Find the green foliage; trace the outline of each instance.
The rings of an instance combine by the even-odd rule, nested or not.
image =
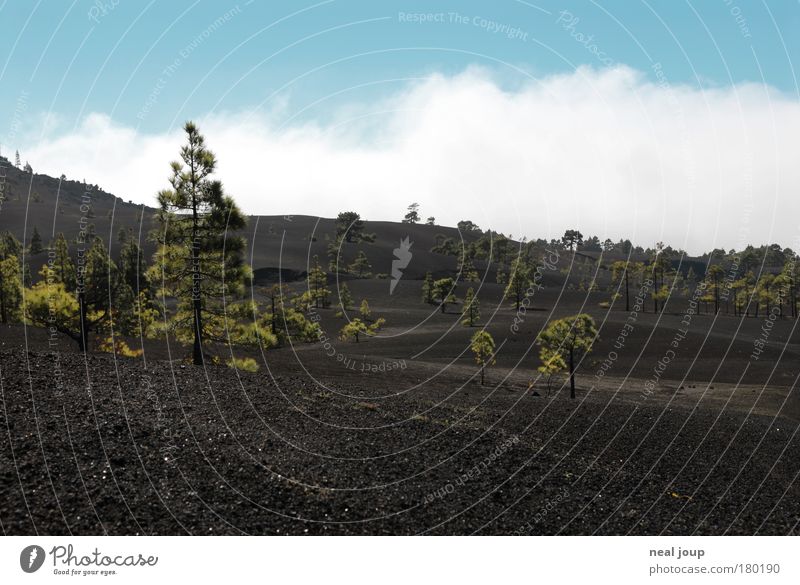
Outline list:
[[[444,255],[457,256],[460,254],[460,248],[456,241],[452,237],[447,237],[442,234],[436,234],[436,244],[431,248],[430,252]]]
[[[41,279],[26,292],[25,318],[31,323],[62,333],[75,341],[82,350],[88,350],[90,332],[102,335],[97,349],[129,356],[139,355],[140,351],[129,348],[125,342],[113,336],[120,335],[149,337],[156,332],[156,325],[161,315],[158,309],[143,291],[137,296],[124,281],[100,238],[94,238],[77,270],[70,260],[66,240],[60,234],[54,243],[51,260],[40,269]]]
[[[31,255],[38,255],[44,251],[42,239],[37,227],[34,226],[30,244],[29,251]]]
[[[64,334],[76,341],[80,340],[80,326],[79,307],[75,295],[67,291],[63,283],[59,282],[48,283],[46,279],[42,279],[26,292],[25,307],[25,317],[28,322],[37,326],[49,328]]]
[[[63,233],[59,232],[56,236],[53,244],[51,245],[53,254],[51,266],[54,274],[53,275],[60,282],[64,283],[67,290],[73,290],[77,287],[76,278],[76,270],[75,265],[70,255],[68,243]]]
[[[239,358],[233,357],[226,362],[227,366],[234,369],[253,373],[259,371],[259,364],[252,358]]]
[[[339,304],[343,313],[351,309],[353,305],[353,298],[346,284],[344,282],[339,288],[338,295],[339,293]]]
[[[484,330],[479,330],[472,336],[470,346],[476,361],[480,368],[481,381],[481,385],[484,385],[485,380],[484,376],[486,367],[493,365],[496,361],[494,357],[495,349],[495,343],[491,334]]]
[[[147,268],[143,253],[140,247],[135,240],[128,237],[122,245],[120,252],[120,281],[136,293],[149,290],[149,281],[147,275]]]
[[[337,241],[343,240],[348,243],[374,242],[376,235],[364,233],[364,224],[359,214],[353,211],[347,211],[338,214],[336,221],[336,237]]]
[[[343,271],[340,262],[341,240],[337,238],[336,240],[328,244],[326,252],[328,259],[328,270],[333,273],[338,273]]]
[[[461,323],[465,326],[473,327],[480,317],[480,305],[478,297],[475,294],[473,288],[469,288],[465,297],[462,313],[463,317]]]
[[[479,282],[480,278],[478,273],[474,266],[472,261],[468,256],[462,260],[461,265],[461,279],[466,282]]]
[[[552,380],[555,376],[566,370],[566,364],[563,357],[560,352],[551,349],[547,347],[542,347],[539,354],[541,365],[537,367],[537,371],[545,378],[547,386],[547,395],[549,396]]]
[[[707,289],[710,296],[714,303],[714,310],[715,314],[719,312],[719,306],[720,294],[723,284],[724,269],[719,265],[715,264],[708,267],[706,275]]]
[[[231,310],[231,303],[243,295],[246,280],[252,276],[250,268],[244,263],[245,240],[233,234],[245,227],[245,218],[233,200],[225,194],[221,182],[210,178],[216,168],[216,161],[194,123],[188,122],[184,125],[187,141],[180,151],[181,161],[171,163],[170,189],[158,193],[159,210],[157,216],[160,226],[153,234],[159,246],[148,274],[151,281],[159,283],[159,296],[163,299],[170,297],[177,299],[177,308],[168,314],[171,327],[181,339],[193,338],[193,362],[197,365],[203,364],[203,344],[208,340],[231,341],[225,337],[224,313]]]
[[[382,317],[370,324],[366,323],[359,318],[355,318],[346,324],[340,331],[340,339],[344,341],[352,339],[357,343],[360,341],[360,336],[365,335],[369,336],[373,335],[382,327],[385,321]]]
[[[551,321],[537,339],[537,343],[547,352],[547,356],[559,355],[569,366],[571,389],[571,398],[575,397],[574,377],[575,367],[575,361],[590,351],[597,335],[597,330],[594,320],[590,315],[584,313]]]
[[[361,278],[369,278],[371,275],[371,266],[366,255],[363,251],[359,251],[353,263],[348,268],[349,272]]]
[[[21,257],[23,247],[13,234],[12,235],[7,229],[0,238],[0,258],[4,258],[7,255],[13,255],[19,258]]]
[[[490,244],[490,251],[489,253],[490,259],[502,265],[507,264],[508,256],[511,250],[511,242],[506,236],[500,233],[493,234],[489,232]]]
[[[434,281],[431,272],[427,272],[424,279],[422,287],[423,298],[423,302],[430,304],[434,304]]]
[[[308,274],[308,291],[311,304],[316,308],[324,308],[330,305],[329,295],[330,291],[327,287],[327,275],[321,267],[317,256],[314,256],[312,265]]]
[[[110,353],[120,356],[133,358],[140,357],[143,353],[142,349],[131,349],[126,342],[122,339],[110,336],[102,340],[101,340],[96,349],[101,352]]]
[[[513,301],[515,305],[515,309],[518,310],[528,288],[532,281],[532,273],[530,268],[521,258],[517,258],[512,262],[509,281],[504,292],[504,299]]]
[[[260,334],[264,341],[262,345],[267,347],[282,346],[291,342],[311,342],[318,339],[321,332],[318,322],[308,319],[300,305],[307,306],[307,298],[303,295],[292,297],[286,285],[275,285],[266,293],[269,300],[269,304],[266,311],[261,311],[254,333]]]
[[[583,243],[583,236],[579,230],[570,229],[565,231],[565,233],[562,237],[561,240],[564,246],[568,249],[573,251],[579,246]]]
[[[16,322],[21,318],[22,312],[22,277],[19,259],[15,255],[9,254],[0,254],[0,289],[0,320],[3,323]]]
[[[371,321],[372,317],[372,313],[367,300],[363,299],[360,305],[359,311],[361,318],[365,321]]]
[[[460,232],[475,232],[480,233],[480,229],[479,226],[468,220],[462,220],[457,223],[457,226]]]
[[[433,298],[435,302],[438,302],[442,313],[446,313],[446,305],[457,302],[455,291],[456,286],[454,280],[448,277],[434,281],[433,292]]]

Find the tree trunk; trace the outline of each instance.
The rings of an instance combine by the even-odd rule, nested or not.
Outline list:
[[[80,333],[77,341],[81,352],[85,353],[88,349],[88,343],[89,325],[87,317],[87,309],[86,305],[85,292],[79,292],[78,297],[79,310],[80,328]]]
[[[570,390],[570,398],[574,400],[576,396],[575,391],[574,364],[574,350],[570,348],[569,363]]]
[[[194,336],[193,345],[193,365],[203,365],[202,336],[202,309],[201,288],[199,258],[199,233],[197,211],[197,205],[193,204],[192,250],[191,256],[192,264],[192,277],[193,321]]]
[[[481,383],[482,387],[484,385],[485,375],[485,368],[486,367],[482,366],[480,371],[481,375]]]
[[[659,288],[658,283],[657,273],[655,269],[653,271],[653,279],[654,283],[653,294],[654,309],[654,313],[658,314],[658,296],[657,298]]]
[[[202,314],[201,301],[199,297],[193,299],[194,327],[193,356],[193,365],[203,365],[202,338]]]
[[[625,271],[625,294],[626,312],[630,312],[629,305],[629,289],[628,270],[626,266]]]

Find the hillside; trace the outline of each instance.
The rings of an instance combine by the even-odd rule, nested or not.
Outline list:
[[[0,212],[2,216],[2,229],[8,230],[19,240],[29,242],[34,228],[38,230],[46,244],[56,233],[63,232],[71,242],[79,233],[82,223],[92,225],[95,233],[110,245],[113,256],[119,231],[132,229],[149,259],[154,249],[147,236],[154,227],[154,208],[125,201],[95,185],[65,178],[59,179],[18,169],[3,158],[0,162],[5,175],[4,198]],[[317,254],[322,264],[327,264],[327,247],[336,237],[335,219],[299,215],[289,216],[250,216],[244,235],[248,241],[249,259],[258,280],[274,280],[278,270],[283,270],[284,279],[291,280],[304,273],[310,259]],[[347,243],[342,250],[342,261],[348,265],[362,249],[367,255],[374,274],[387,274],[391,272],[393,252],[403,237],[411,238],[414,260],[403,277],[420,280],[430,270],[433,274],[457,271],[457,258],[430,253],[439,235],[468,242],[478,236],[470,233],[462,234],[457,228],[388,222],[365,222],[366,232],[376,234],[375,242],[368,244]]]
[[[124,226],[137,230],[142,217],[150,218],[153,210],[143,205],[138,205],[106,192],[99,186],[65,178],[57,178],[35,173],[31,174],[17,168],[6,159],[0,156],[0,176],[4,175],[2,192],[3,200],[1,209],[3,230],[8,230],[21,241],[29,241],[34,227],[38,229],[45,243],[55,234],[62,232],[72,240],[78,233],[82,217],[86,216],[88,223],[94,224],[94,231],[105,240],[116,240],[116,232],[111,239],[108,235]],[[81,206],[85,203],[91,203],[91,211]],[[144,225],[148,225],[147,218]]]

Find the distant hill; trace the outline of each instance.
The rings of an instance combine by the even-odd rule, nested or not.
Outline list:
[[[34,227],[39,231],[45,245],[60,231],[72,242],[80,231],[82,221],[88,222],[109,247],[114,257],[118,248],[118,234],[124,230],[133,230],[134,237],[139,239],[148,261],[155,249],[148,236],[154,228],[155,208],[125,200],[91,183],[27,172],[14,166],[6,158],[0,157],[0,230],[8,230],[20,240],[29,243]],[[296,280],[305,276],[309,264],[317,255],[322,266],[328,268],[327,248],[336,237],[336,219],[302,215],[272,216],[250,216],[243,234],[248,242],[248,261],[253,267],[257,283],[264,283]],[[406,237],[411,241],[412,260],[403,272],[403,279],[420,280],[430,271],[436,278],[455,274],[458,269],[458,258],[430,252],[440,237],[452,238],[458,245],[463,240],[466,245],[481,236],[480,232],[464,232],[452,227],[380,221],[365,221],[364,232],[376,235],[373,243],[345,243],[342,249],[341,263],[350,265],[361,250],[367,255],[373,275],[390,275],[395,250]],[[603,268],[627,256],[618,251],[606,252],[578,251],[573,262],[580,265],[602,259]],[[686,258],[679,265],[684,274],[690,266],[701,277],[705,270],[705,260]],[[486,263],[477,260],[475,267],[483,279]],[[560,284],[561,280],[548,273],[546,284]],[[34,276],[38,271],[37,262],[43,263],[46,257],[32,259]],[[485,280],[495,281],[496,267],[492,267]],[[649,257],[634,253],[631,260],[644,261]],[[598,279],[605,282],[609,277],[602,269]],[[561,269],[572,261],[572,255],[567,253],[571,260],[562,259]],[[574,276],[576,285],[587,276]],[[511,242],[512,254],[520,244]],[[679,260],[673,260],[676,269]]]
[[[65,178],[57,178],[18,169],[5,158],[0,158],[0,181],[3,197],[0,213],[0,230],[8,230],[20,240],[29,243],[34,226],[39,232],[46,246],[55,233],[63,232],[71,242],[79,233],[82,221],[92,224],[95,233],[110,245],[113,256],[119,231],[132,229],[135,237],[141,236],[141,243],[148,259],[155,249],[148,239],[149,232],[153,229],[155,209],[141,204],[135,204],[105,191],[99,186]],[[281,271],[285,280],[293,280],[305,274],[309,262],[316,254],[324,268],[328,265],[327,248],[336,235],[335,219],[296,215],[292,216],[251,216],[244,234],[248,241],[248,259],[254,269],[258,281],[273,281]],[[458,229],[449,227],[366,221],[365,231],[376,235],[374,243],[346,243],[342,249],[342,263],[351,264],[361,249],[367,254],[373,274],[390,274],[394,256],[393,251],[406,236],[412,243],[413,260],[404,272],[404,279],[422,279],[428,270],[439,276],[458,270],[456,257],[430,253],[439,235],[452,238],[458,243],[463,236],[467,242],[479,237],[476,233],[461,234]]]
[[[116,235],[120,228],[134,228],[137,232],[142,216],[149,230],[153,209],[126,201],[103,190],[99,186],[65,178],[54,178],[47,175],[26,172],[17,168],[4,157],[0,157],[0,182],[3,199],[0,209],[0,229],[9,231],[21,241],[25,239],[29,242],[34,226],[39,230],[45,244],[58,232],[62,232],[70,239],[79,233],[81,217],[87,214],[84,202],[91,201],[91,208],[87,222],[94,224],[95,233],[107,241],[116,241]],[[109,238],[112,226],[114,231],[113,237]]]

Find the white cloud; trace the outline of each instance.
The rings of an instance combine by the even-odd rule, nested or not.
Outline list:
[[[328,121],[280,124],[290,110],[210,115],[198,123],[219,160],[218,175],[246,212],[261,214],[306,214],[330,217],[345,209],[354,209],[370,220],[397,220],[411,201],[420,201],[423,216],[434,215],[439,223],[453,225],[462,218],[518,236],[556,237],[569,227],[615,240],[624,237],[646,246],[660,240],[692,252],[776,241],[796,248],[800,230],[800,166],[797,161],[800,132],[800,102],[758,83],[707,90],[653,83],[631,69],[620,67],[598,71],[587,68],[526,83],[512,90],[503,89],[486,70],[470,69],[454,77],[434,76],[378,103],[352,104],[324,117]],[[168,162],[176,157],[182,139],[179,131],[149,136],[115,123],[103,114],[92,114],[74,131],[37,141],[24,149],[36,170],[94,181],[123,198],[153,204],[156,191],[167,186]]]

